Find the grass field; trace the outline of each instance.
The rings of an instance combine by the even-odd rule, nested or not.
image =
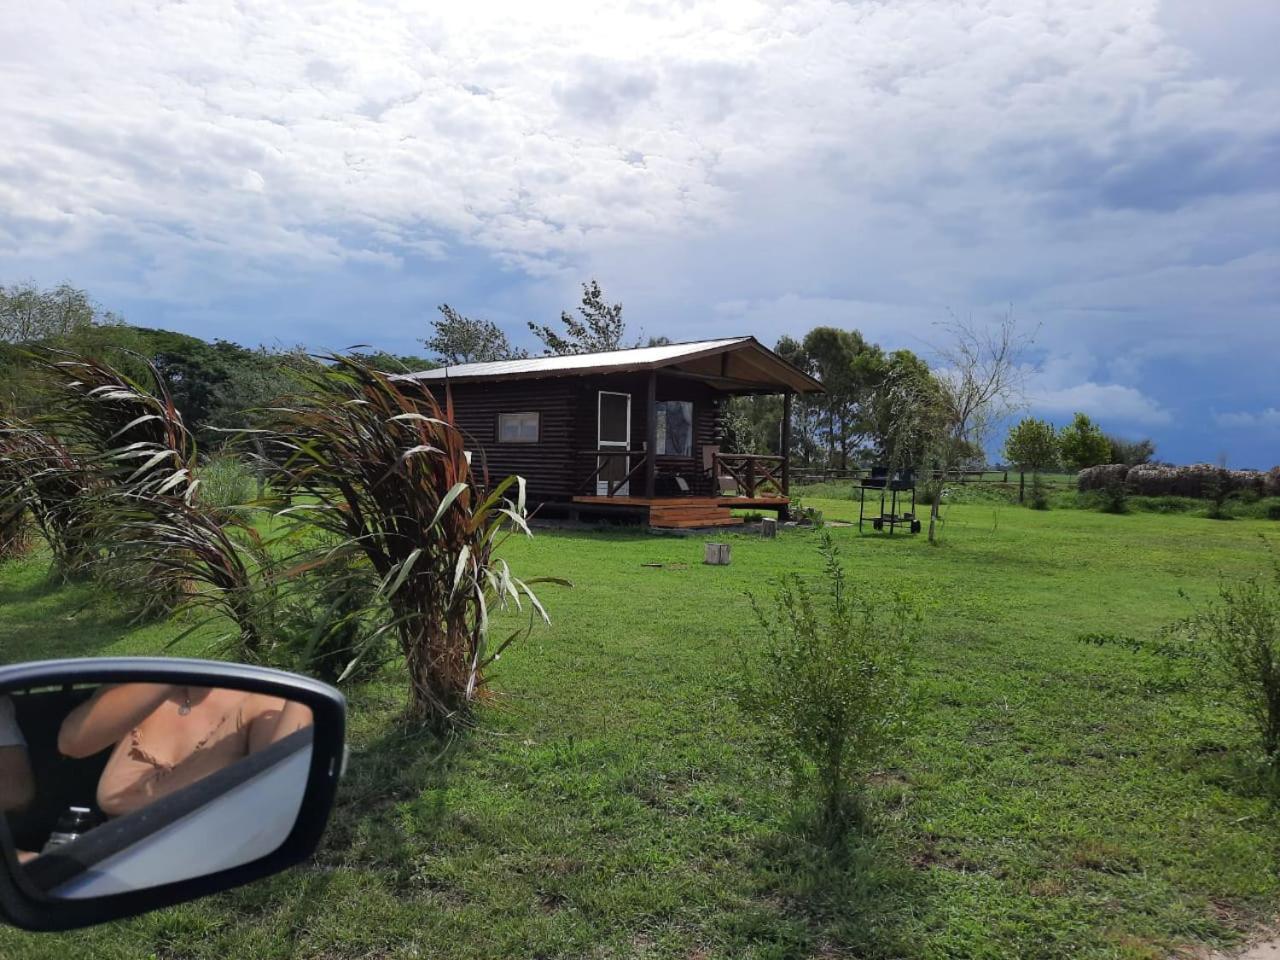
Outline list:
[[[873,801],[877,830],[836,857],[820,856],[796,835],[781,771],[771,766],[725,693],[735,640],[753,635],[746,593],[786,570],[818,572],[813,532],[787,529],[773,542],[734,534],[731,567],[702,566],[702,538],[549,529],[507,551],[518,571],[571,577],[576,588],[543,593],[555,623],[501,660],[495,701],[474,733],[445,748],[396,723],[403,691],[392,673],[351,692],[354,756],[329,832],[315,863],[240,891],[107,927],[52,937],[0,929],[0,957],[13,958],[427,957],[432,958],[1164,957],[1191,944],[1229,944],[1275,914],[1279,891],[1277,818],[1248,771],[1249,744],[1233,711],[1171,684],[1159,664],[1122,650],[1079,642],[1090,631],[1141,636],[1188,612],[1187,599],[1211,597],[1220,575],[1256,570],[1263,558],[1258,532],[1280,532],[1280,523],[1144,513],[1115,516],[1076,510],[1036,512],[994,502],[951,505],[939,549],[917,538],[831,531],[867,591],[910,593],[926,615],[918,668],[924,706],[914,738],[877,780]],[[0,659],[157,652],[184,624],[128,625],[89,586],[53,587],[39,559],[0,567]],[[857,502],[809,497],[830,519],[857,518]],[[174,652],[194,653],[218,628],[213,625]]]

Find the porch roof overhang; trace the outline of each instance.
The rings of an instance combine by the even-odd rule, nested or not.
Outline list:
[[[727,394],[814,393],[824,392],[821,383],[761,344],[752,336],[718,339],[595,353],[446,366],[419,372],[399,375],[395,378],[431,383],[495,382],[649,371],[698,380]]]

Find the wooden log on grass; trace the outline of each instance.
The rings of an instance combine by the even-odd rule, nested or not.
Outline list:
[[[704,563],[712,565],[729,565],[731,557],[730,544],[709,542],[705,544],[705,558]]]

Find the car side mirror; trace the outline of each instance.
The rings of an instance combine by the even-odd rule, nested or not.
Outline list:
[[[143,913],[248,883],[288,868],[312,855],[324,830],[344,761],[346,705],[340,692],[316,680],[265,668],[218,662],[158,658],[53,660],[0,668],[0,918],[27,930],[65,930]]]

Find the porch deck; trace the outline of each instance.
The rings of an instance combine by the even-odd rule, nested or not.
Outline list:
[[[781,496],[725,496],[707,497],[685,496],[649,497],[622,495],[579,495],[572,498],[573,503],[586,505],[623,507],[647,511],[648,525],[655,528],[674,529],[740,525],[743,521],[729,512],[734,508],[760,509],[784,512],[789,505],[789,498]]]

